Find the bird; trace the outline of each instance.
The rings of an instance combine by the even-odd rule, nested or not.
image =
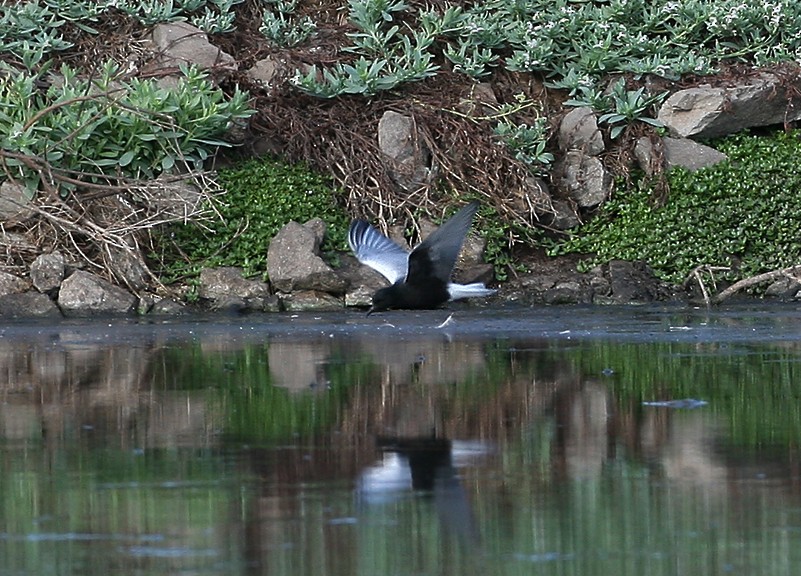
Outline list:
[[[450,280],[456,260],[473,218],[479,207],[478,202],[472,202],[462,208],[457,213],[414,248],[410,252],[385,236],[364,220],[353,220],[348,230],[348,242],[358,261],[372,268],[384,276],[392,285],[378,290],[374,293],[368,314],[393,309],[435,309],[449,301],[471,297],[483,297],[495,294],[496,290],[487,288],[483,283],[457,284]]]

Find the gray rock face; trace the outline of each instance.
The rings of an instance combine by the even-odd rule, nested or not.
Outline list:
[[[410,117],[391,111],[386,111],[379,122],[378,131],[378,138],[379,146],[387,161],[393,180],[403,189],[409,191],[416,190],[430,181],[433,176],[430,166],[430,152],[424,143],[420,141],[414,119]]]
[[[30,205],[30,199],[26,190],[22,185],[6,180],[0,183],[0,221],[6,222],[11,221],[21,221],[26,219],[32,215],[33,211]]]
[[[33,291],[25,292],[0,296],[0,317],[13,318],[56,317],[60,317],[61,313],[56,305],[47,295]]]
[[[328,311],[341,310],[343,306],[343,301],[339,298],[327,293],[314,290],[302,290],[294,292],[283,299],[284,308],[288,311]]]
[[[62,282],[59,292],[58,304],[64,314],[71,315],[127,314],[133,311],[138,301],[136,297],[125,290],[116,286],[94,274],[79,270],[73,273]]]
[[[0,296],[10,294],[18,293],[26,291],[30,287],[30,283],[23,279],[8,273],[0,272]]]
[[[187,63],[194,64],[205,69],[217,69],[221,68],[235,70],[236,62],[234,58],[210,43],[205,32],[194,26],[185,22],[172,22],[155,25],[151,37],[152,41],[162,54],[161,63],[166,66],[176,66]]]
[[[604,151],[605,147],[602,135],[598,128],[595,114],[591,108],[585,107],[579,107],[573,109],[563,118],[559,128],[558,138],[559,146],[563,151],[570,150],[579,150],[590,156],[595,156]]]
[[[347,285],[346,281],[320,258],[319,250],[324,224],[317,218],[303,225],[296,222],[288,222],[271,241],[267,255],[267,268],[270,281],[276,290],[287,293],[296,290],[314,290],[343,295]]]
[[[801,80],[788,82],[771,73],[762,73],[747,83],[730,87],[701,86],[678,91],[669,97],[660,108],[657,118],[675,135],[687,137],[709,138],[734,133],[750,127],[786,123],[801,119],[801,99],[796,95],[801,87]]]
[[[681,167],[693,171],[719,163],[727,159],[726,155],[715,149],[686,138],[674,138],[666,137],[662,139],[665,168]],[[649,138],[643,137],[637,141],[634,152],[641,167],[647,170],[654,154],[653,145]]]
[[[30,277],[34,286],[39,292],[46,293],[53,292],[58,289],[64,278],[65,272],[65,260],[63,255],[59,252],[39,255],[30,266]]]
[[[605,168],[599,159],[588,155],[583,152],[574,150],[566,152],[561,169],[562,183],[568,194],[581,208],[592,208],[598,206],[608,198],[612,191],[613,179],[611,175]]]
[[[199,282],[199,293],[200,298],[211,301],[218,304],[223,301],[230,298],[238,298],[244,301],[262,298],[271,296],[269,286],[264,282],[244,278],[241,269],[234,267],[207,268],[201,271]]]

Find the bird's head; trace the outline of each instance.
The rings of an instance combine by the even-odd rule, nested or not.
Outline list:
[[[372,300],[372,304],[367,314],[368,316],[374,312],[379,312],[387,310],[396,306],[397,304],[396,287],[393,285],[388,287],[377,290],[374,294]]]

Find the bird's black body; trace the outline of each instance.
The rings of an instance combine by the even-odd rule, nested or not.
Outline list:
[[[409,253],[371,227],[367,222],[360,220],[352,222],[349,232],[349,242],[355,254],[360,261],[376,269],[393,284],[374,293],[371,309],[369,313],[391,309],[429,309],[436,308],[452,299],[474,296],[485,296],[495,292],[478,283],[463,286],[449,281],[462,244],[478,207],[475,202],[464,207]]]

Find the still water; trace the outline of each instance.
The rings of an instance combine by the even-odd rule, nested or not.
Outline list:
[[[121,320],[67,321],[55,324],[24,323],[0,326],[0,575],[472,575],[795,575],[801,565],[801,312],[799,305],[706,310],[646,307],[459,310],[416,313],[246,316],[137,322]]]

